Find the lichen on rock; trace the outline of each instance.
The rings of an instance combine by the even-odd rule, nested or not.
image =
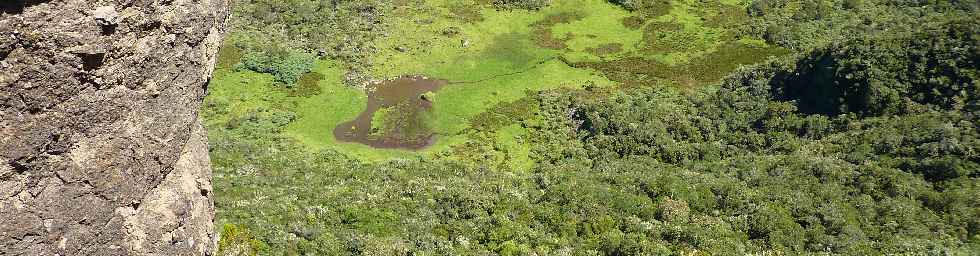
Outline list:
[[[225,0],[166,0],[88,1],[49,0],[0,5],[0,179],[0,254],[24,255],[209,255],[214,249],[213,211],[206,137],[197,112],[214,66],[220,39],[224,34],[229,2]]]

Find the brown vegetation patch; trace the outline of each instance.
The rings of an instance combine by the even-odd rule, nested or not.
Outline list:
[[[288,89],[289,96],[300,97],[307,97],[317,95],[322,91],[318,83],[325,77],[321,73],[311,72],[300,76],[296,85]]]
[[[574,35],[570,33],[561,38],[555,37],[551,29],[554,25],[570,23],[584,18],[583,14],[575,12],[561,12],[563,13],[552,14],[541,20],[532,24],[533,31],[531,36],[533,41],[538,45],[545,48],[554,49],[563,49],[567,48],[566,42],[572,39]]]
[[[680,24],[671,22],[654,22],[647,25],[644,30],[643,41],[643,50],[649,52],[654,53],[658,53],[676,51],[682,51],[687,50],[687,46],[678,43],[678,40],[668,40],[668,38],[672,36],[673,32],[681,31],[683,29]],[[685,42],[688,40],[682,40],[679,42]]]
[[[604,44],[597,46],[599,47],[591,48],[592,47],[585,49],[590,53],[594,55],[602,57],[608,55],[622,52],[623,48],[623,44],[619,43],[607,43],[609,44]]]
[[[719,11],[717,14],[707,16],[705,20],[705,26],[719,28],[725,28],[732,29],[747,24],[750,19],[748,12],[745,7],[728,5],[718,3],[715,9]]]
[[[521,99],[513,102],[503,102],[495,104],[491,109],[479,114],[470,120],[470,127],[478,131],[493,131],[514,123],[532,118],[537,110],[537,106],[530,97],[525,97]]]
[[[622,19],[622,24],[626,27],[635,30],[642,29],[646,22],[647,21],[643,18],[639,16],[629,16],[631,17],[626,17]]]
[[[240,60],[243,56],[242,51],[238,48],[230,44],[226,44],[226,45],[220,48],[218,52],[217,67],[224,69],[232,69]]]
[[[449,10],[453,17],[461,21],[468,23],[474,23],[481,22],[485,19],[480,11],[480,6],[471,4],[458,3],[460,4],[454,4],[449,6]]]
[[[770,56],[776,56],[788,53],[787,49],[772,47],[759,47],[733,42],[721,46],[717,51],[702,57],[691,60],[689,64],[672,66],[655,60],[646,59],[639,57],[633,57],[601,62],[591,62],[571,63],[573,67],[591,68],[604,73],[609,79],[622,83],[626,86],[648,85],[654,79],[667,80],[682,86],[696,86],[705,85],[717,82],[740,65],[747,65],[761,62]]]
[[[668,14],[672,7],[671,0],[646,0],[639,4],[637,11],[647,19],[652,19],[664,15]]]

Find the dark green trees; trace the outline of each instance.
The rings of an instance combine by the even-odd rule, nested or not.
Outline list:
[[[749,251],[765,248],[785,252],[831,252],[844,254],[895,253],[903,252],[964,253],[977,249],[980,236],[980,190],[980,138],[978,114],[977,28],[955,21],[907,34],[863,37],[814,50],[794,60],[744,70],[730,76],[718,91],[681,96],[665,89],[641,89],[596,101],[584,101],[576,106],[583,144],[595,170],[603,170],[618,187],[644,187],[647,195],[661,207],[674,208],[672,200],[681,200],[690,205],[690,212],[668,216],[720,216],[728,226],[736,243],[749,245]],[[684,180],[679,183],[652,183],[642,176],[622,176],[629,172]],[[712,247],[699,244],[697,239],[689,237],[669,243],[686,243],[712,253]]]
[[[495,0],[491,3],[498,8],[507,9],[515,9],[536,10],[546,6],[550,3],[551,0]]]

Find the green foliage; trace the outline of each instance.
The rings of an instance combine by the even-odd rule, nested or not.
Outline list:
[[[700,178],[685,178],[688,184],[680,187],[659,181],[645,190],[647,195],[665,195],[691,203],[691,215],[747,216],[747,226],[737,232],[766,247],[785,252],[828,251],[842,254],[897,253],[905,251],[966,253],[978,231],[975,219],[980,211],[963,212],[944,205],[949,201],[940,198],[958,197],[961,191],[975,189],[978,178],[980,139],[976,110],[947,102],[975,102],[976,91],[972,87],[976,66],[943,53],[951,49],[968,49],[972,39],[956,36],[971,30],[954,21],[936,30],[926,29],[909,37],[873,37],[841,43],[837,49],[818,49],[789,64],[777,63],[735,73],[717,91],[681,96],[664,89],[642,89],[618,94],[611,99],[579,104],[575,115],[584,134],[581,138],[595,166],[613,166],[611,172],[663,173],[652,169],[675,168],[692,171]],[[861,79],[862,68],[836,68],[823,78],[810,77],[798,67],[818,69],[835,61],[847,64],[850,60],[897,65],[892,70],[887,66],[874,78],[892,82],[879,84],[875,91],[896,91],[888,102],[919,105],[912,111],[892,111],[869,104],[845,108],[846,112],[813,111],[808,101],[785,97],[786,92],[814,87],[849,88],[840,78]],[[957,88],[944,100],[925,100],[916,89],[933,92],[950,90],[944,82],[915,85],[916,81],[954,80]],[[921,58],[914,54],[890,54],[897,49],[877,45],[891,42],[908,53],[930,52],[930,57]],[[659,217],[685,216],[682,211],[661,209]],[[977,205],[980,201],[955,199],[963,208]],[[908,68],[921,60],[946,64]],[[843,53],[831,62],[820,56],[825,52]],[[624,186],[641,186],[649,183],[617,177],[628,182]],[[650,168],[631,165],[651,158]],[[806,91],[795,95],[828,99]],[[683,241],[702,247],[693,236]],[[955,74],[968,74],[966,78],[943,78]],[[875,97],[855,97],[859,100],[875,102]],[[853,48],[864,49],[861,53],[846,54]],[[935,72],[936,68],[953,72]],[[701,188],[706,192],[684,188]]]
[[[310,71],[314,64],[315,59],[313,55],[300,51],[274,47],[265,51],[257,52],[249,52],[244,54],[240,63],[236,65],[236,69],[241,70],[251,70],[257,72],[270,74],[274,76],[276,81],[291,87],[300,79],[300,76]]]
[[[408,142],[422,142],[429,138],[432,134],[431,127],[426,121],[427,109],[414,105],[414,102],[407,102],[387,108],[383,108],[379,110],[372,115],[371,130],[371,136],[377,139],[389,139]]]
[[[217,61],[216,68],[227,69],[232,69],[238,64],[241,59],[243,54],[241,50],[233,45],[225,44],[219,49]]]
[[[583,14],[572,12],[564,12],[560,13],[552,14],[537,22],[533,23],[532,40],[539,46],[546,48],[561,50],[566,48],[566,42],[571,39],[572,35],[568,34],[561,38],[556,38],[552,31],[552,27],[558,24],[566,24],[583,18]]]
[[[370,67],[369,57],[377,51],[374,45],[374,40],[382,36],[385,30],[384,19],[392,7],[390,1],[372,0],[368,1],[286,0],[257,0],[255,1],[242,1],[235,5],[234,14],[231,23],[236,28],[230,36],[245,52],[246,60],[251,60],[256,65],[247,68],[263,72],[270,72],[283,82],[294,81],[302,72],[294,74],[292,65],[295,58],[313,58],[313,56],[325,56],[345,64],[348,71],[347,84],[360,85],[369,79],[366,70]],[[276,72],[281,68],[288,69]],[[296,63],[309,63],[304,61]]]
[[[510,124],[517,123],[521,121],[532,119],[535,112],[537,112],[537,105],[529,98],[526,97],[513,102],[498,103],[488,111],[479,114],[470,121],[471,128],[482,131],[494,131],[504,127]]]
[[[752,5],[703,1],[670,1],[662,14],[628,13],[603,1],[557,2],[538,11],[454,11],[452,5],[430,8],[426,1],[396,1],[399,13],[396,34],[380,45],[410,45],[408,53],[363,54],[385,62],[380,73],[420,73],[458,81],[433,94],[433,127],[447,146],[421,152],[387,151],[333,141],[329,129],[363,111],[364,93],[341,85],[348,68],[320,59],[312,72],[300,76],[296,88],[273,88],[274,76],[218,69],[202,114],[208,125],[218,223],[226,223],[218,247],[224,252],[264,255],[728,255],[765,254],[779,255],[972,254],[980,248],[980,111],[978,105],[976,16],[963,15],[971,9],[958,2],[924,4],[866,1],[754,1]],[[326,16],[300,15],[290,9],[257,15],[272,24],[301,29]],[[545,34],[534,22],[553,20],[546,31],[564,44],[561,50],[541,48],[532,33]],[[270,53],[249,38],[234,37],[244,52]],[[373,6],[340,1],[309,10],[329,15],[335,7]],[[238,63],[235,52],[224,51],[221,63]],[[623,83],[621,87],[595,85],[606,78]],[[406,111],[378,119],[397,121]],[[450,27],[460,28],[451,37],[440,34]],[[627,28],[619,21],[632,15],[632,28]],[[468,47],[458,47],[462,37],[473,40]],[[325,20],[331,26],[360,26]],[[768,58],[763,65],[747,66]],[[564,16],[581,10],[581,16]]]
[[[362,1],[341,0],[337,1],[315,0],[256,0],[238,3],[235,8],[236,16],[232,22],[237,27],[255,36],[264,36],[253,32],[260,32],[281,40],[268,43],[286,43],[304,50],[313,52],[322,51],[340,55],[362,53],[344,53],[345,48],[359,48],[358,44],[365,44],[377,37],[379,32],[383,31],[383,21],[385,14],[391,7],[389,2],[373,0]]]
[[[631,86],[648,84],[655,84],[658,79],[675,83],[682,86],[699,86],[717,83],[726,75],[741,65],[751,64],[761,59],[765,59],[772,56],[778,56],[788,53],[784,49],[762,46],[749,45],[736,42],[732,42],[722,46],[716,51],[705,56],[696,58],[685,64],[677,65],[672,65],[653,59],[647,59],[639,57],[632,57],[600,62],[591,62],[573,63],[572,66],[592,68],[601,71],[612,80]]]
[[[218,255],[238,255],[254,256],[261,250],[269,248],[262,241],[256,240],[248,229],[244,226],[229,224],[224,224],[220,233],[221,238],[218,244]]]
[[[948,18],[968,18],[976,22],[977,3],[970,1],[947,1],[920,3],[907,1],[865,0],[830,1],[808,0],[753,0],[749,6],[748,11],[753,18],[748,32],[777,45],[798,50],[805,50],[841,41],[846,38],[853,39],[868,35],[879,35],[900,34],[910,31],[908,28],[938,25]]]
[[[852,112],[864,115],[884,115],[920,112],[925,108],[972,111],[980,110],[980,76],[975,72],[980,54],[980,28],[968,20],[956,20],[937,26],[928,26],[913,34],[903,34],[860,38],[843,45],[835,45],[817,50],[797,64],[795,70],[777,75],[778,97],[788,100],[796,100],[801,111],[809,113],[837,114]]]
[[[298,80],[297,86],[290,90],[290,95],[295,96],[304,97],[308,97],[313,96],[319,94],[322,90],[319,84],[319,82],[325,78],[322,74],[315,72],[311,72],[301,75]]]
[[[482,22],[484,18],[481,12],[480,6],[474,4],[460,3],[456,3],[449,6],[449,11],[455,18],[467,23],[471,23]]]
[[[638,9],[639,5],[642,1],[640,0],[610,0],[609,2],[614,4],[619,5],[626,9],[631,11],[636,10]]]
[[[495,7],[503,9],[515,9],[536,10],[540,9],[550,4],[551,0],[495,0],[492,2]]]
[[[665,0],[607,0],[611,3],[620,6],[629,11],[638,12],[642,15],[648,18],[654,18],[668,13],[672,7],[671,2],[673,1]]]

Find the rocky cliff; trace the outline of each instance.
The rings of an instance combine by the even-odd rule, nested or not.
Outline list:
[[[228,0],[5,0],[0,3],[0,255],[207,255],[214,251],[213,209],[206,136],[198,118],[198,107],[205,94],[228,13]]]

